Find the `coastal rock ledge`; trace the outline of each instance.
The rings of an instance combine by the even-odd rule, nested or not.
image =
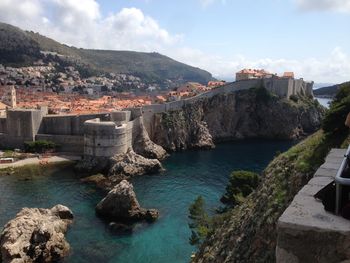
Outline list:
[[[64,236],[67,230],[69,224],[71,224],[73,219],[73,213],[69,208],[62,205],[57,205],[50,209],[34,208],[24,208],[17,214],[15,218],[9,221],[5,226],[0,238],[0,262],[5,263],[9,262],[13,263],[48,262],[56,262],[69,254],[70,247]]]
[[[159,216],[159,212],[155,209],[147,209],[141,208],[136,198],[136,195],[133,189],[133,185],[127,181],[123,180],[110,191],[105,198],[100,201],[96,207],[96,213],[100,216],[113,221],[127,223],[131,223],[144,220],[148,222],[152,222],[156,220]]]
[[[92,183],[105,190],[110,191],[112,188],[123,180],[128,180],[136,176],[156,174],[165,170],[158,159],[148,159],[136,153],[130,148],[126,153],[117,154],[110,158],[104,157],[85,157],[84,160],[77,164],[75,168],[79,172],[92,174],[95,173],[95,175],[89,176],[82,179],[83,182]]]

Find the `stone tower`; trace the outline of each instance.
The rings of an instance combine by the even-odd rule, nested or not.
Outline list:
[[[12,108],[16,108],[17,104],[16,97],[16,91],[14,86],[9,86],[4,95],[3,99],[3,103],[4,103],[10,107]]]

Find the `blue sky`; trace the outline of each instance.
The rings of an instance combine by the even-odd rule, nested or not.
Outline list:
[[[258,0],[232,1],[228,0],[224,2],[218,1],[204,6],[200,1],[176,0],[178,1],[142,0],[118,1],[100,0],[101,9],[105,15],[111,12],[116,12],[125,7],[135,7],[139,8],[159,22],[161,26],[165,28],[172,34],[183,34],[185,42],[189,45],[211,53],[217,53],[223,55],[241,53],[251,57],[267,56],[271,58],[278,58],[283,57],[291,59],[298,59],[307,56],[315,56],[320,57],[325,56],[337,46],[344,47],[350,47],[350,13],[315,11],[308,12],[299,8],[294,1],[286,0]]]
[[[263,68],[278,73],[285,71],[295,71],[297,76],[318,82],[335,83],[350,80],[350,0],[180,0],[175,1],[147,0],[16,0],[0,0],[0,21],[11,23],[25,29],[36,31],[67,44],[87,48],[146,51],[147,52],[156,51],[188,64],[208,70],[216,77],[231,80],[237,70],[247,67]]]

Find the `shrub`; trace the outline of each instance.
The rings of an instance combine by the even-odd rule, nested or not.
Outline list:
[[[59,146],[55,143],[50,141],[42,140],[37,140],[39,141],[30,142],[26,142],[24,143],[24,147],[26,152],[37,153],[41,153],[54,150]]]
[[[322,127],[327,136],[343,136],[348,134],[349,128],[345,126],[345,122],[347,115],[350,111],[350,83],[341,87],[340,87],[339,91],[336,96],[335,100],[332,103],[330,108],[326,114],[325,118],[322,124]]]
[[[299,99],[297,95],[290,95],[289,99],[292,100],[292,101],[297,103]]]
[[[205,209],[205,204],[204,200],[202,196],[198,196],[192,204],[190,205],[189,210],[189,216],[188,216],[191,221],[192,222],[188,224],[191,230],[191,236],[188,242],[192,245],[200,245],[202,241],[206,238],[209,232],[210,226],[210,218],[206,212]]]
[[[221,201],[226,204],[233,207],[233,206],[241,204],[248,195],[254,190],[255,190],[258,185],[260,179],[258,174],[253,172],[248,171],[244,171],[235,171],[231,174],[228,185],[226,188],[226,193],[222,196]]]
[[[250,90],[253,91],[256,97],[256,101],[258,102],[265,103],[265,104],[271,101],[274,97],[262,84],[261,86],[255,87]]]

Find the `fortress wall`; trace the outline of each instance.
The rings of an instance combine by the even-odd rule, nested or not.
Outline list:
[[[165,112],[166,111],[166,107],[165,104],[151,104],[153,105],[149,105],[142,107],[143,119],[145,127],[147,131],[150,135],[154,133],[153,132],[154,126],[153,128],[154,120],[154,115],[157,113]]]
[[[65,135],[84,135],[84,122],[92,119],[99,118],[102,120],[110,120],[110,113],[100,113],[102,114],[97,114],[75,115],[57,115],[45,116],[43,119],[42,126],[40,130],[41,135],[42,134]]]
[[[114,122],[106,121],[101,123],[100,119],[93,119],[85,122],[84,126],[85,130],[84,141],[84,154],[90,156],[105,157],[109,157],[121,153],[125,153],[128,148],[128,128],[126,123],[121,126],[116,126]]]
[[[126,123],[130,121],[131,117],[131,112],[129,111],[117,111],[119,112],[114,112],[110,113],[110,120],[114,122],[118,125],[121,125]]]
[[[131,113],[131,119],[135,119],[141,116],[142,116],[142,107],[137,107],[133,108],[127,108],[122,111],[130,111]]]
[[[36,136],[36,140],[44,140],[51,141],[59,145],[58,151],[62,152],[68,152],[77,154],[82,155],[84,152],[84,136],[58,135],[39,134],[37,135]]]
[[[126,125],[126,141],[127,149],[130,148],[132,148],[133,138],[134,140],[133,134],[135,126],[136,128],[135,121],[137,120],[135,120],[128,122]]]
[[[291,96],[291,90],[290,92],[291,86],[289,85],[293,84],[290,82],[290,79],[276,79],[272,78],[270,79],[264,79],[263,82],[265,88],[269,91],[273,93],[282,98],[285,97],[289,98],[290,94]]]
[[[7,128],[6,119],[7,121],[6,117],[1,117],[0,120],[0,133],[7,133]]]
[[[42,120],[42,112],[39,110],[10,110],[7,112],[6,129],[7,136],[6,139],[6,145],[11,148],[22,148],[25,141],[34,141],[37,133],[40,127]]]

